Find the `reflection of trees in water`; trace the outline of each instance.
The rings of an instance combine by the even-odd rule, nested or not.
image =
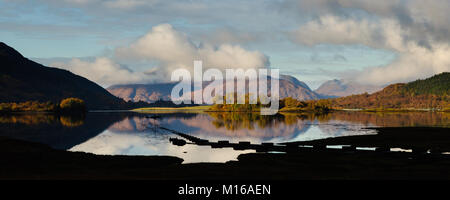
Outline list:
[[[35,114],[16,114],[0,115],[0,123],[8,124],[22,124],[32,126],[32,125],[37,126],[43,124],[60,124],[67,127],[74,127],[84,125],[85,115],[59,115],[44,113],[37,113]]]
[[[280,116],[276,115],[262,115],[254,113],[246,112],[208,112],[208,115],[213,118],[212,124],[217,128],[224,127],[229,130],[236,130],[244,128],[251,130],[254,130],[256,124],[260,128],[264,128],[272,126],[274,121],[280,120]]]
[[[446,112],[366,112],[344,111],[339,111],[323,114],[316,114],[312,113],[298,114],[282,114],[286,116],[291,115],[297,116],[291,120],[300,119],[314,121],[321,123],[328,123],[331,121],[336,121],[353,123],[357,123],[362,125],[371,126],[382,126],[386,127],[391,126],[395,126],[399,127],[406,126],[450,126],[450,113]]]
[[[308,113],[286,113],[270,116],[262,116],[257,113],[231,112],[211,112],[207,114],[212,118],[211,122],[216,129],[223,128],[233,132],[227,132],[227,134],[236,134],[241,132],[240,130],[253,130],[257,128],[261,135],[268,135],[261,132],[271,131],[273,135],[284,135],[279,132],[283,130],[291,133],[297,135],[307,131],[311,123],[318,124],[318,128],[324,133],[339,136],[337,135],[353,134],[357,132],[364,134],[371,131],[362,131],[360,127],[369,126],[401,127],[406,126],[450,126],[450,113],[434,112],[400,112],[392,113],[358,112],[346,112],[342,111],[322,114]],[[292,127],[296,126],[298,130],[287,131]]]
[[[69,149],[75,145],[79,144],[102,132],[112,124],[118,121],[120,121],[129,114],[127,113],[87,113],[86,116],[79,117],[75,116],[67,117],[69,116],[62,116],[46,113],[16,113],[12,115],[0,115],[0,135],[4,137],[8,137],[23,140],[41,143],[49,145],[54,148],[61,149]]]
[[[331,113],[285,113],[281,114],[286,118],[288,118],[289,119],[285,119],[285,123],[291,123],[293,124],[297,122],[297,120],[303,120],[314,121],[316,120],[320,122],[327,122],[331,119],[330,118]]]
[[[260,128],[265,128],[276,127],[282,124],[285,125],[293,125],[297,124],[299,120],[306,121],[321,120],[328,119],[322,116],[327,114],[314,114],[304,113],[300,114],[292,113],[286,113],[274,115],[261,115],[258,113],[232,112],[208,112],[208,115],[214,119],[212,123],[218,128],[224,127],[229,130],[233,130],[246,129],[253,130],[256,125]]]
[[[84,124],[85,116],[86,115],[63,115],[58,119],[60,119],[60,123],[64,126],[69,127],[75,127],[80,126]]]
[[[443,126],[447,127],[450,126],[450,113],[440,112],[334,112],[329,115],[327,120],[335,120],[351,122],[358,123],[364,125],[368,125],[390,127],[415,126]]]
[[[55,115],[43,114],[8,114],[6,115],[0,115],[0,123],[5,123],[3,124],[9,123],[14,124],[18,123],[19,124],[32,125],[45,124],[49,124],[57,122],[58,118],[59,117]]]

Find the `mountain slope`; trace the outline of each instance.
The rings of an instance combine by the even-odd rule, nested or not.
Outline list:
[[[318,99],[321,97],[320,96],[310,89],[305,83],[300,81],[294,77],[286,75],[281,75],[280,78],[279,82],[280,90],[280,98],[292,97],[298,100],[311,100]]]
[[[369,93],[373,93],[383,88],[379,86],[369,85],[362,84],[350,81],[340,80],[334,79],[336,80],[331,80],[327,81],[324,83],[317,89],[314,91],[324,97],[340,97],[352,95],[356,94]]]
[[[426,94],[445,95],[450,95],[449,91],[450,85],[450,72],[443,72],[443,73],[435,75],[427,79],[423,80],[418,80],[408,83],[404,88],[404,92],[407,92],[416,95]]]
[[[66,70],[48,67],[32,61],[24,57],[18,52],[0,41],[0,102],[20,102],[32,100],[58,102],[67,97],[76,97],[84,99],[89,109],[111,109],[118,108],[126,104],[124,101],[112,95],[102,87],[91,81],[83,77],[74,74]]]
[[[333,108],[354,108],[377,109],[384,109],[388,108],[399,109],[407,109],[411,108],[420,109],[446,109],[450,108],[450,73],[445,72],[426,79],[414,81],[406,84],[403,83],[393,84],[386,87],[382,90],[369,95],[369,94],[354,95],[346,97],[343,97],[331,100]]]
[[[107,89],[110,93],[127,101],[130,100],[135,102],[140,101],[150,102],[154,102],[159,99],[166,100],[170,100],[171,89],[178,83],[155,83],[153,84],[139,84],[117,85],[112,86]],[[283,98],[290,96],[299,100],[307,100],[318,99],[319,95],[314,92],[304,83],[291,76],[281,75],[279,80],[280,90],[280,97]],[[257,84],[254,80],[249,84]],[[206,82],[205,86],[208,84]]]

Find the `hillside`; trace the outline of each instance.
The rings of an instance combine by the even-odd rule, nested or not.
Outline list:
[[[404,91],[411,94],[416,95],[428,94],[443,95],[450,95],[449,90],[450,92],[450,72],[443,72],[445,73],[438,74],[433,76],[433,77],[423,80],[417,80],[409,83],[404,87]]]
[[[369,109],[444,109],[450,109],[450,73],[445,72],[423,80],[419,80],[404,84],[404,83],[393,84],[386,87],[383,90],[370,94],[353,95],[330,100],[333,108],[341,108],[356,109],[360,108]]]
[[[280,75],[280,79],[279,83],[280,89],[280,99],[286,98],[287,97],[291,97],[295,99],[303,101],[306,100],[312,100],[319,99],[320,95],[317,94],[308,87],[304,82],[300,81],[294,77],[293,76],[285,75]]]
[[[0,42],[0,102],[22,102],[31,100],[45,102],[45,101],[58,102],[65,98],[72,97],[82,98],[86,103],[88,109],[115,109],[123,107],[126,103],[122,100],[112,95],[102,87],[91,81],[83,77],[74,74],[66,70],[48,67],[39,64],[24,57],[18,52],[4,43]]]
[[[171,89],[178,83],[156,83],[152,84],[138,84],[118,85],[114,85],[106,89],[114,95],[127,101],[130,100],[135,102],[139,101],[143,101],[151,103],[159,99],[166,100],[170,100]],[[280,97],[283,98],[288,97],[292,97],[299,100],[311,100],[320,98],[316,93],[309,88],[306,84],[291,76],[281,75],[279,80],[280,90]],[[257,81],[250,81],[251,82],[246,84],[257,84]],[[203,86],[205,86],[209,83],[207,83]],[[223,88],[226,88],[225,84]]]

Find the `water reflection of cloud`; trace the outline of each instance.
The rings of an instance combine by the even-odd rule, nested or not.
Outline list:
[[[176,146],[170,143],[167,135],[160,135],[159,133],[151,134],[147,133],[143,134],[129,134],[117,133],[109,131],[106,131],[101,134],[81,144],[77,145],[70,149],[70,151],[76,151],[87,152],[102,155],[162,155],[178,157],[184,159],[183,163],[204,162],[226,162],[232,160],[236,160],[239,154],[254,152],[253,150],[241,151],[235,151],[231,148],[213,149],[208,146],[198,146],[194,145]]]
[[[298,120],[295,124],[288,125],[283,123],[273,122],[271,126],[269,126],[262,128],[257,125],[255,121],[254,129],[243,128],[232,130],[230,130],[224,127],[218,127],[214,126],[213,121],[209,116],[205,115],[198,115],[194,118],[188,119],[180,119],[179,121],[183,123],[186,126],[199,128],[199,130],[189,133],[201,138],[212,140],[224,140],[239,141],[243,140],[250,141],[255,143],[259,143],[265,141],[273,140],[282,141],[289,141],[297,135],[307,131],[310,125],[307,121],[302,120]]]
[[[300,134],[296,137],[291,140],[294,141],[307,141],[326,138],[346,136],[357,135],[376,134],[376,130],[367,130],[362,128],[364,127],[360,126],[355,126],[351,124],[348,124],[344,126],[342,126],[334,124],[314,124],[316,125],[312,125],[308,131],[302,134]]]
[[[79,151],[88,152],[101,155],[158,155],[158,145],[153,138],[146,134],[122,134],[113,132],[106,130],[106,131],[87,141],[81,144],[77,145],[70,149],[70,151]]]
[[[138,116],[134,116],[132,117],[128,117],[125,119],[121,121],[115,123],[108,128],[109,131],[118,132],[144,132],[146,131],[153,126],[158,125],[159,125],[159,121],[151,118],[140,117]]]

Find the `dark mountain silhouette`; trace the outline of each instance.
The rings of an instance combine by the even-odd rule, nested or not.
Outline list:
[[[113,85],[107,89],[110,93],[127,101],[135,101],[133,102],[142,101],[152,103],[160,99],[165,100],[170,100],[170,96],[172,89],[177,83],[171,82],[173,83],[164,83],[142,84]],[[280,97],[283,98],[288,97],[292,97],[299,100],[309,100],[318,99],[320,95],[318,95],[308,87],[305,83],[300,81],[294,77],[286,75],[280,75],[279,85],[280,87]],[[253,80],[251,84],[256,84]],[[210,83],[204,83],[205,86]]]
[[[450,72],[444,72],[426,79],[413,81],[414,82],[392,84],[384,88],[383,90],[370,94],[353,95],[334,99],[331,100],[333,107],[340,108],[355,108],[378,109],[387,109],[391,108],[396,109],[408,109],[412,108],[419,109],[431,109],[450,110]]]
[[[334,79],[335,80],[330,80],[323,83],[319,88],[314,91],[319,94],[323,97],[325,98],[327,97],[331,98],[336,97],[342,97],[357,94],[368,93],[372,93],[382,89],[382,87],[373,85],[363,84],[351,81],[340,80]]]
[[[51,101],[56,103],[65,98],[72,97],[81,98],[86,102],[88,109],[112,109],[123,108],[127,104],[121,99],[116,97],[97,84],[83,77],[74,74],[66,70],[55,68],[47,67],[23,57],[20,53],[15,50],[4,43],[0,42],[0,102],[21,102],[33,100],[40,101]]]

